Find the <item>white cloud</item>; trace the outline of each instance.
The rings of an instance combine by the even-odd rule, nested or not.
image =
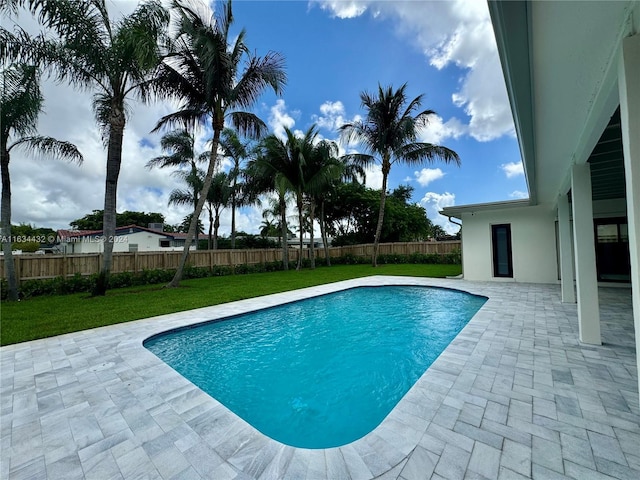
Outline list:
[[[332,0],[330,1],[319,1],[320,7],[324,10],[329,11],[333,17],[337,17],[343,19],[355,18],[363,14],[367,9],[367,2],[339,0]]]
[[[415,178],[420,185],[424,187],[428,185],[432,182],[441,178],[445,175],[443,171],[439,168],[432,169],[428,168],[423,168],[422,170],[414,172]]]
[[[427,210],[427,216],[433,223],[442,227],[448,234],[454,234],[459,230],[459,226],[452,223],[444,216],[438,213],[445,207],[452,206],[455,204],[455,194],[447,192],[441,194],[433,192],[427,192],[419,202],[419,204]]]
[[[452,97],[453,103],[463,109],[470,118],[466,133],[479,141],[489,141],[504,135],[515,135],[513,123],[488,10],[485,0],[467,0],[404,2],[380,2],[376,1],[348,2],[315,0],[323,9],[340,18],[350,18],[364,14],[368,8],[373,17],[392,19],[397,34],[422,51],[431,65],[440,70],[452,64],[467,72],[460,78],[460,88]]]
[[[529,196],[527,192],[519,191],[520,190],[515,190],[515,191],[508,195],[512,198],[519,199],[525,199],[529,198]]]
[[[343,103],[339,100],[334,102],[327,101],[320,106],[321,115],[312,115],[312,120],[316,123],[319,128],[324,128],[331,131],[337,130],[342,125],[347,122],[344,121],[345,109]]]
[[[365,185],[369,188],[376,189],[378,190],[382,188],[382,181],[383,179],[381,166],[377,163],[369,166],[365,169]]]
[[[291,129],[295,123],[295,119],[287,112],[287,108],[284,99],[278,99],[275,104],[270,109],[270,113],[268,119],[268,123],[275,135],[283,139],[285,138],[285,127]]]
[[[509,162],[511,163],[502,164],[500,167],[504,172],[507,178],[512,178],[524,174],[523,166],[522,162]]]
[[[468,131],[468,127],[456,118],[452,118],[445,122],[439,115],[432,115],[426,127],[421,130],[418,140],[424,142],[440,145],[444,144],[444,140],[451,138],[456,139]]]

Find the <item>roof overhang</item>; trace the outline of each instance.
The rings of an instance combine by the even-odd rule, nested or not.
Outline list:
[[[461,219],[463,214],[470,214],[479,213],[485,211],[492,211],[518,208],[529,207],[531,204],[529,199],[524,199],[520,200],[515,200],[464,205],[446,207],[438,213],[450,218],[456,218]]]
[[[572,165],[587,162],[618,106],[617,70],[622,39],[630,33],[632,16],[640,16],[640,3],[636,0],[588,1],[510,1],[488,0],[489,8],[523,162],[531,204],[556,204],[558,195],[568,193]]]
[[[489,1],[488,5],[506,85],[522,160],[531,203],[536,203],[535,174],[535,167],[534,116],[530,56],[529,3],[522,1]]]

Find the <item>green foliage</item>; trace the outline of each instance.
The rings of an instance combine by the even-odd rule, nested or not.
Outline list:
[[[236,236],[235,243],[235,249],[265,249],[278,248],[278,243],[272,240],[256,235],[242,233],[241,235]],[[218,238],[218,249],[231,249],[231,238]]]
[[[131,211],[125,211],[121,213],[116,213],[116,227],[135,225],[147,228],[149,223],[164,223],[164,214],[151,212],[150,213]],[[81,218],[71,221],[70,225],[73,229],[82,230],[103,230],[103,210],[94,210]]]
[[[333,193],[327,198],[325,210],[327,219],[328,233],[333,236],[332,245],[338,246],[364,244],[373,242],[378,218],[378,212],[380,200],[380,190],[375,190],[356,183],[349,183],[337,186]],[[401,185],[389,194],[385,203],[385,212],[380,242],[393,242],[424,241],[433,229],[433,225],[427,217],[425,208],[409,202],[413,191],[412,187]]]
[[[48,237],[52,235],[55,236],[56,231],[50,228],[42,227],[39,228],[34,225],[22,223],[18,225],[12,225],[11,229],[11,233],[12,237]]]
[[[84,276],[77,274],[72,277],[63,278],[24,280],[19,286],[19,297],[25,299],[42,296],[65,295],[81,292],[92,292],[98,275]],[[204,267],[185,266],[183,274],[185,279],[192,279],[283,271],[282,261],[256,264],[241,264],[233,266],[222,266],[214,265],[211,269]],[[173,277],[175,270],[154,269],[137,272],[126,272],[109,275],[109,288],[114,289],[140,286],[164,284],[168,283]],[[460,265],[461,259],[461,252],[457,250],[448,254],[424,254],[416,253],[408,255],[391,254],[378,256],[378,263],[382,265],[420,264],[441,265]],[[347,254],[340,257],[332,258],[332,265],[361,265],[369,263],[369,257]],[[7,300],[7,281],[3,278],[0,282],[0,299]],[[310,259],[302,259],[302,267],[306,268],[310,266]]]
[[[11,245],[13,250],[20,250],[26,253],[32,253],[38,251],[40,247],[40,243],[36,241],[28,241],[26,242],[15,242]]]

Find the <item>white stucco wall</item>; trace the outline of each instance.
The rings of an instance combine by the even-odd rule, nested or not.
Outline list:
[[[145,231],[118,235],[115,238],[113,252],[130,252],[130,245],[137,245],[137,252],[167,251],[182,250],[183,246],[173,247],[160,247],[159,239],[164,239],[165,235],[156,234]],[[66,253],[70,254],[89,253],[100,253],[104,251],[102,238],[90,237],[82,237],[72,244],[69,243],[65,244]]]
[[[512,208],[489,211],[480,211],[462,214],[463,273],[465,279],[481,281],[491,280],[542,283],[558,283],[556,235],[555,226],[555,212],[550,208],[542,206],[529,207]],[[491,224],[511,224],[513,264],[513,278],[493,278],[493,260],[491,240]]]

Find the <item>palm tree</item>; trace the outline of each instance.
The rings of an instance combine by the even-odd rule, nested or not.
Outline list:
[[[262,144],[263,150],[262,154],[254,164],[260,172],[260,176],[266,179],[270,179],[272,188],[281,195],[285,192],[292,192],[295,197],[298,214],[299,234],[299,253],[296,269],[300,270],[302,263],[304,221],[303,217],[304,209],[304,188],[305,184],[304,171],[308,159],[312,156],[313,148],[313,142],[318,134],[314,125],[305,134],[303,138],[297,138],[289,128],[284,128],[286,141],[281,139],[274,134],[265,137]]]
[[[345,172],[346,164],[338,160],[338,147],[335,142],[325,140],[315,143],[317,131],[312,134],[312,141],[313,145],[310,153],[306,159],[303,168],[303,192],[309,207],[310,239],[310,257],[311,269],[315,268],[315,250],[314,225],[316,208],[321,195],[329,188],[331,184],[341,178]],[[325,237],[321,221],[321,235],[325,243],[327,238]],[[325,244],[325,254],[328,258],[328,251]]]
[[[209,162],[202,189],[194,214],[194,221],[187,235],[187,241],[176,273],[168,287],[178,287],[189,252],[189,245],[195,233],[196,220],[201,212],[217,166],[218,149],[225,121],[229,121],[238,132],[249,137],[258,137],[266,131],[266,125],[255,114],[238,110],[251,107],[267,87],[271,87],[276,94],[280,93],[286,80],[282,56],[271,51],[262,57],[251,54],[245,42],[246,33],[243,29],[232,43],[229,39],[229,30],[233,20],[231,0],[224,4],[216,17],[203,5],[196,9],[175,0],[173,4],[178,20],[175,48],[162,63],[156,87],[159,92],[167,92],[172,97],[182,102],[178,111],[160,118],[154,132],[166,126],[177,125],[190,129],[197,124],[213,130]]]
[[[246,184],[238,181],[241,177],[243,161],[249,157],[250,153],[249,142],[242,142],[235,130],[226,127],[222,132],[220,144],[225,156],[230,157],[234,163],[229,175],[232,179],[231,192],[231,248],[235,249],[236,223],[236,208],[248,205],[252,203],[252,198]]]
[[[80,162],[84,159],[81,154],[73,144],[57,140],[51,137],[37,135],[37,120],[43,106],[43,98],[39,86],[39,72],[35,67],[22,64],[14,64],[2,69],[1,74],[0,123],[0,170],[2,185],[0,216],[5,269],[8,281],[8,299],[14,301],[18,299],[17,279],[12,255],[11,234],[11,185],[9,168],[11,151],[15,148],[24,148],[33,153]]]
[[[264,216],[264,211],[263,216],[264,219],[260,225],[260,233],[259,233],[261,237],[268,237],[278,235],[280,234],[278,226],[274,221],[270,220]]]
[[[206,161],[208,156],[206,152],[196,156],[194,148],[194,138],[188,131],[184,130],[174,130],[167,133],[161,138],[161,148],[171,154],[155,157],[147,162],[146,167],[149,169],[156,167],[161,168],[174,167],[178,168],[177,173],[184,173],[184,168],[188,169],[187,174],[196,178],[198,174],[197,163]],[[189,177],[183,178],[191,185],[192,189],[190,196],[194,211],[197,205],[199,192],[202,186],[201,183],[193,182],[188,182]],[[195,240],[196,245],[198,245],[198,232],[196,229]],[[172,202],[170,197],[170,203],[179,204],[185,204],[178,202]]]
[[[326,220],[325,208],[328,197],[335,191],[338,185],[346,181],[355,182],[364,182],[365,178],[364,166],[349,159],[344,157],[337,158],[338,149],[336,144],[332,142],[325,146],[319,145],[320,149],[320,160],[334,165],[335,173],[328,178],[312,194],[315,205],[320,205],[320,214],[318,220],[325,258],[325,262],[327,266],[331,265],[329,250]]]
[[[232,189],[230,176],[224,172],[219,172],[214,175],[207,197],[206,206],[209,216],[209,249],[217,250],[218,231],[220,224],[220,216],[223,209],[230,204],[232,196]]]
[[[270,208],[263,211],[263,218],[270,216],[275,218],[279,217],[280,237],[281,238],[283,270],[288,270],[289,266],[289,259],[288,244],[289,232],[287,220],[287,208],[288,192],[287,185],[280,176],[274,176],[273,173],[279,166],[280,159],[266,148],[266,144],[272,136],[267,136],[259,145],[256,157],[251,160],[247,166],[245,173],[246,181],[251,187],[252,194],[256,196],[267,193],[274,193],[277,195]]]
[[[4,30],[0,33],[4,44],[2,55],[26,59],[50,69],[58,80],[65,81],[76,87],[94,91],[93,108],[97,122],[101,129],[107,152],[103,229],[105,238],[115,237],[117,184],[121,167],[123,136],[127,118],[127,100],[134,97],[146,102],[150,97],[149,80],[160,62],[161,54],[159,43],[164,36],[169,20],[169,15],[158,0],[148,0],[139,4],[133,13],[114,22],[110,17],[105,0],[5,0],[4,10],[11,12],[18,6],[26,6],[36,15],[44,27],[49,29],[59,38],[53,39],[43,34],[29,40],[23,33],[15,36]],[[93,292],[94,295],[105,295],[112,262],[113,242],[105,242],[102,267]]]
[[[348,142],[357,141],[370,153],[364,154],[350,154],[345,157],[363,162],[373,162],[377,154],[382,168],[382,183],[379,212],[374,242],[372,265],[377,266],[378,247],[382,230],[388,176],[392,165],[396,162],[402,162],[412,165],[438,160],[459,165],[460,161],[456,152],[445,147],[424,142],[417,142],[418,133],[427,126],[430,117],[436,113],[432,110],[424,110],[413,114],[421,105],[423,94],[408,102],[405,83],[398,90],[394,91],[391,86],[384,88],[379,85],[376,96],[365,91],[360,94],[361,102],[367,111],[365,118],[344,124],[340,129],[343,139]]]

